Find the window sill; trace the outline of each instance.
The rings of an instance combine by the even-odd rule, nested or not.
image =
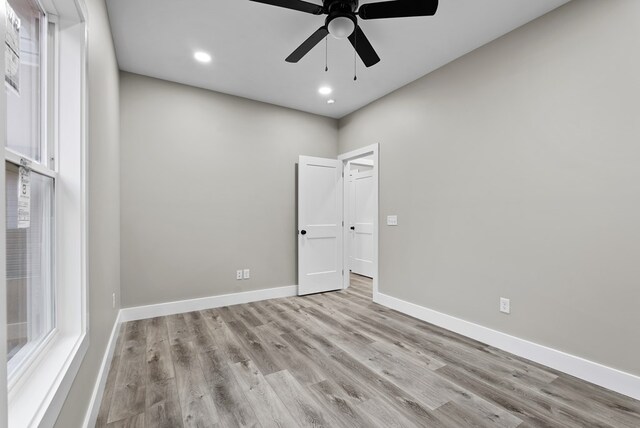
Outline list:
[[[33,364],[18,384],[9,391],[8,409],[9,427],[53,426],[56,420],[87,350],[89,343],[88,335],[83,335],[61,336],[55,337],[42,353],[47,358],[41,358]]]

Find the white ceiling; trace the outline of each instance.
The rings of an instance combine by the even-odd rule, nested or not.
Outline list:
[[[323,41],[297,64],[288,64],[283,60],[324,22],[324,16],[317,16],[244,0],[106,0],[119,64],[122,70],[217,91],[326,116],[340,118],[410,82],[560,6],[570,0],[441,0],[436,16],[430,17],[359,21],[361,26],[381,58],[381,62],[368,69],[358,60],[358,80],[353,82],[354,60],[353,49],[348,41],[329,38],[329,72],[324,72],[325,50]],[[215,59],[209,64],[200,64],[192,59],[195,50],[209,51]],[[332,86],[335,104],[327,105],[326,98],[316,91],[322,85]],[[307,0],[319,4],[322,0]],[[376,2],[369,0],[360,4]]]

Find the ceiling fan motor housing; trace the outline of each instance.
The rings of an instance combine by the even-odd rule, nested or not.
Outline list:
[[[358,0],[323,0],[323,6],[326,12],[326,13],[330,14],[335,11],[339,11],[355,13],[357,9],[359,2]]]

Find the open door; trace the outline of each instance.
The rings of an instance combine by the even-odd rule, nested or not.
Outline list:
[[[342,183],[342,162],[335,159],[327,159],[304,156],[299,157],[298,181],[298,294],[303,295],[342,289],[343,285],[343,240],[342,211],[343,194]]]
[[[347,198],[349,205],[349,212],[348,216],[350,241],[348,246],[349,250],[349,268],[352,272],[372,278],[374,275],[374,244],[373,240],[375,208],[374,205],[375,193],[373,171],[351,171],[349,179],[349,193]]]

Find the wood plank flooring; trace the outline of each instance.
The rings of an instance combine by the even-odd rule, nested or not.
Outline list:
[[[640,427],[640,402],[626,397],[372,303],[371,280],[352,274],[352,286],[346,291],[265,301],[126,323],[121,328],[96,427],[386,427]]]

